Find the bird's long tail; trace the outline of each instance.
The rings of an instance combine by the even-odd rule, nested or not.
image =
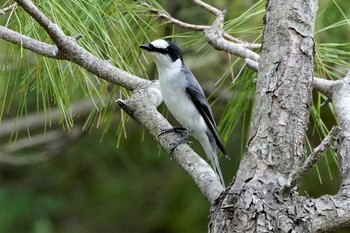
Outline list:
[[[216,142],[214,138],[210,132],[207,132],[207,138],[204,140],[199,140],[202,146],[211,162],[213,168],[223,186],[225,187],[225,184],[221,170],[217,153]]]
[[[223,177],[220,166],[217,154],[217,152],[215,151],[213,156],[213,160],[211,162],[214,169],[220,180],[220,181],[225,188],[225,183]],[[216,150],[216,148],[214,149]]]

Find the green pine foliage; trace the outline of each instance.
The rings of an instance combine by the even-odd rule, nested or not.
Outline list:
[[[1,64],[4,71],[4,81],[3,85],[5,90],[0,99],[0,119],[11,111],[15,111],[14,106],[17,105],[17,117],[26,117],[28,105],[35,104],[35,110],[44,110],[48,118],[46,123],[50,126],[50,110],[53,106],[58,107],[61,113],[61,123],[63,127],[69,130],[74,126],[74,120],[70,107],[71,103],[84,99],[94,100],[95,106],[85,124],[86,130],[93,125],[102,125],[109,126],[111,116],[115,115],[116,108],[114,100],[121,96],[125,97],[130,94],[124,89],[115,87],[89,73],[82,68],[69,62],[46,58],[23,49],[18,46],[8,46],[6,60]],[[149,40],[148,36],[162,31],[163,25],[156,22],[143,6],[130,1],[58,1],[35,1],[38,8],[60,27],[67,36],[84,35],[78,43],[87,50],[101,59],[111,61],[116,67],[141,76],[145,71],[145,67],[140,64],[140,52],[137,45],[145,41]],[[8,19],[7,24],[9,28],[41,41],[52,44],[50,38],[35,20],[18,7]]]

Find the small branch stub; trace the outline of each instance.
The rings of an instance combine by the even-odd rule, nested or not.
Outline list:
[[[84,36],[81,34],[77,34],[77,35],[73,37],[76,42],[82,38]]]
[[[18,3],[15,3],[11,5],[2,9],[0,9],[0,15],[4,15],[8,12],[11,11],[16,8],[17,4]]]
[[[338,126],[334,126],[329,133],[323,140],[320,144],[320,145],[316,147],[310,155],[305,161],[298,171],[293,172],[295,173],[290,174],[289,179],[285,188],[285,191],[289,190],[298,184],[307,173],[319,160],[324,154],[328,148],[334,144],[339,138],[341,130]]]

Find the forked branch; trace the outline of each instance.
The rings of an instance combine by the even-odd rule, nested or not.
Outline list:
[[[338,126],[334,126],[330,131],[328,135],[324,138],[320,145],[316,147],[313,151],[298,170],[289,175],[289,177],[286,188],[292,188],[298,184],[305,176],[309,171],[319,160],[325,153],[327,149],[333,145],[339,138],[341,130]]]
[[[167,12],[163,12],[153,7],[149,4],[147,3],[143,3],[142,5],[150,9],[150,12],[163,19],[177,26],[188,29],[196,31],[204,31],[209,29],[213,26],[209,25],[198,25],[185,22],[180,20],[173,17]],[[233,44],[244,48],[251,49],[257,49],[261,48],[261,44],[251,43],[241,40],[228,34],[224,32],[223,31],[223,35],[222,35],[225,40],[229,41]],[[198,0],[194,0],[195,3],[203,8],[208,11],[212,13],[218,17],[224,16],[225,11],[221,11],[214,7],[210,5]]]

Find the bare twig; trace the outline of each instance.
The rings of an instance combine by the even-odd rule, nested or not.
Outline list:
[[[56,46],[51,47],[46,44],[43,45],[45,51],[49,51],[56,47],[55,59],[59,58],[70,61],[82,67],[101,78],[106,80],[112,83],[134,91],[133,96],[126,101],[120,100],[118,102],[121,107],[137,121],[142,124],[151,135],[158,135],[164,128],[161,126],[171,127],[165,119],[156,109],[162,100],[157,82],[152,82],[138,77],[113,66],[107,61],[99,59],[78,45],[76,41],[77,37],[67,37],[58,26],[52,22],[29,0],[15,0],[21,7],[39,23],[48,34],[54,42]],[[224,189],[211,167],[186,145],[181,145],[173,152],[173,158],[191,175],[206,198],[212,203],[216,200]],[[167,142],[170,140],[176,140],[176,135],[169,134],[158,140],[163,147],[169,151],[169,146]],[[12,39],[11,42],[16,44],[22,46],[23,35],[15,34],[10,34],[21,38]],[[147,98],[141,97],[137,94],[147,91]],[[52,57],[49,53],[40,51],[40,54]],[[34,52],[39,52],[28,45],[27,48]],[[33,42],[29,37],[28,42]]]
[[[168,13],[166,12],[162,12],[159,10],[153,7],[149,4],[145,2],[143,2],[142,5],[148,8],[151,13],[172,23],[180,27],[197,31],[202,31],[210,26],[204,25],[197,25],[184,22],[177,19],[173,17]]]
[[[225,11],[220,11],[213,7],[199,0],[194,0],[195,3],[213,13],[217,16],[212,26],[204,30],[205,37],[209,44],[211,44],[214,48],[218,50],[227,52],[243,58],[248,58],[254,61],[258,62],[260,57],[258,54],[240,44],[235,44],[228,41],[224,36],[224,28],[223,30]]]
[[[12,11],[15,7],[16,9],[17,3],[15,3],[11,5],[2,9],[0,9],[0,15],[3,15],[10,11]]]
[[[198,25],[185,22],[184,22],[173,17],[169,14],[166,12],[162,12],[148,4],[149,3],[142,3],[142,5],[150,9],[150,12],[167,21],[178,26],[186,29],[190,29],[196,31],[203,31],[210,28],[212,26],[206,25]],[[253,49],[257,49],[261,48],[261,44],[250,43],[245,41],[243,41],[228,34],[224,32],[223,36],[225,39],[243,47]],[[208,5],[208,9],[211,13],[216,12],[215,14],[219,12],[216,8],[212,7],[205,3],[203,4]],[[202,7],[205,5],[201,5]]]
[[[307,173],[319,160],[323,155],[328,148],[336,141],[338,140],[341,130],[338,126],[334,126],[329,133],[323,140],[320,144],[320,145],[316,147],[310,155],[304,162],[300,168],[289,176],[289,179],[287,183],[288,188],[291,188],[298,184]]]
[[[247,66],[253,70],[256,71],[258,71],[258,67],[259,63],[248,58],[246,58],[245,61]]]
[[[56,46],[48,44],[42,42],[16,32],[0,25],[0,39],[3,39],[7,41],[20,46],[33,52],[44,56],[47,57],[58,59],[62,59],[62,57],[58,54],[58,50]]]
[[[218,17],[218,16],[223,12],[218,9],[200,0],[193,0],[193,2],[205,9],[212,13]]]
[[[313,87],[315,90],[320,92],[324,94],[329,97],[330,97],[332,87],[333,89],[334,85],[336,85],[342,81],[338,80],[328,80],[320,78],[315,76],[313,82]],[[258,70],[259,63],[249,58],[246,58],[245,60],[247,67],[257,72]],[[330,100],[331,99],[327,100],[330,101]]]
[[[180,27],[193,30],[196,31],[202,31],[210,27],[207,25],[197,25],[184,22],[174,18],[167,13],[162,12],[158,11],[157,11],[158,12],[157,14],[159,17],[164,19]],[[234,41],[237,42],[237,41],[238,40]],[[154,10],[153,12],[155,12]]]

